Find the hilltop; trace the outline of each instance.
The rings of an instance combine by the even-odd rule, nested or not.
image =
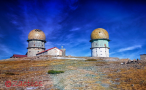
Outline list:
[[[71,56],[65,57],[59,57],[44,56],[40,57],[36,57],[30,58],[30,57],[18,59],[11,59],[0,61],[0,80],[0,90],[5,90],[5,89],[9,90],[13,90],[17,89],[22,90],[28,90],[33,89],[38,90],[42,89],[44,90],[48,89],[53,90],[67,89],[66,90],[72,89],[83,90],[81,89],[94,90],[102,90],[125,89],[127,90],[132,89],[136,89],[134,90],[141,89],[145,89],[146,87],[146,75],[145,77],[146,71],[146,61],[139,60],[139,62],[137,63],[123,64],[122,66],[120,59],[116,58],[103,58],[83,57],[75,57]],[[57,74],[48,74],[49,69],[50,70],[59,71],[64,71],[63,73]],[[38,86],[30,86],[30,84],[24,85],[23,86],[24,82],[28,82],[28,81],[33,83],[37,82]],[[11,82],[11,86],[10,87],[6,87],[6,81],[10,81]],[[17,86],[14,85],[16,84]]]

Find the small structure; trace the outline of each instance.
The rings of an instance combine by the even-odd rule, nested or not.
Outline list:
[[[27,57],[27,55],[23,55],[13,54],[13,56],[9,58],[20,58]]]
[[[54,48],[51,48],[47,50],[45,50],[36,54],[36,56],[45,55],[60,56],[62,56],[62,50],[61,50],[56,47],[52,47]]]
[[[94,30],[91,34],[91,38],[90,43],[91,41],[91,49],[90,47],[91,51],[91,57],[109,57],[109,47],[108,42],[110,41],[109,38],[108,32],[104,29],[102,28],[98,28]]]
[[[67,49],[63,48],[63,45],[61,48],[62,52],[62,56],[66,56],[66,50]]]
[[[141,54],[140,56],[140,60],[146,60],[146,54]]]

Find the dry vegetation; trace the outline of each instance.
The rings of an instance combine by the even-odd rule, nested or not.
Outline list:
[[[110,78],[112,82],[111,86],[110,84],[111,89],[118,90],[116,89],[123,90],[145,90],[146,88],[146,62],[142,61],[144,62],[142,62],[139,64],[122,65],[116,66],[118,67],[106,69],[109,72],[106,72],[108,78]],[[112,66],[114,67],[114,65]]]
[[[72,60],[37,60],[39,61],[33,60],[27,60],[7,61],[0,61],[0,87],[2,85],[4,86],[5,81],[9,80],[11,81],[16,80],[20,81],[21,80],[30,80],[32,79],[41,81],[44,74],[45,75],[49,76],[50,75],[46,73],[50,70],[60,71],[64,71],[64,73],[59,74],[56,78],[56,79],[59,84],[55,84],[61,86],[66,85],[66,87],[64,88],[70,89],[70,88],[82,90],[87,88],[93,90],[103,90],[106,88],[106,90],[118,90],[116,89],[123,90],[145,90],[146,86],[146,62],[142,61],[138,64],[130,64],[120,65],[120,62],[110,61],[111,62],[100,60],[93,59],[89,59],[84,61]],[[52,86],[50,85],[44,87],[49,88],[53,87],[53,83]],[[14,86],[12,88],[8,90],[15,90]],[[49,90],[58,90],[53,88]],[[79,85],[81,87],[73,87]],[[104,85],[107,85],[108,87],[104,87]],[[0,90],[4,90],[1,87],[0,88]],[[60,77],[60,79],[57,78],[58,77]],[[49,77],[45,78],[48,79],[48,78]]]
[[[42,80],[42,76],[40,75],[45,75],[47,71],[52,69],[51,65],[50,64],[55,61],[48,61],[50,60],[44,61],[39,61],[23,60],[18,60],[16,61],[0,61],[0,85],[0,90],[4,90],[2,89],[1,88],[4,87],[5,87],[5,82],[9,80],[10,81],[26,81],[30,80],[29,81],[33,79],[35,81],[40,81]],[[15,87],[11,87],[10,89],[15,90],[16,89],[11,89]],[[58,62],[60,61],[58,60],[57,60]]]
[[[26,77],[33,74],[36,72],[37,75],[40,75],[42,73],[41,69],[44,69],[47,65],[47,63],[45,62],[36,61],[32,61],[24,60],[26,61],[21,60],[23,61],[6,61],[0,62],[1,71],[0,76],[2,80],[7,79],[16,80],[22,78],[20,79],[24,78],[28,78]],[[14,75],[11,75],[12,74]]]

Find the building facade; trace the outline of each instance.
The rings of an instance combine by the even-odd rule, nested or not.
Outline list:
[[[28,43],[28,47],[27,50],[28,48],[27,57],[37,56],[36,55],[36,54],[45,50],[45,47],[46,39],[45,35],[43,31],[38,29],[35,29],[31,31],[28,36],[28,41],[27,39]]]
[[[109,36],[107,31],[105,29],[101,28],[98,28],[94,30],[91,34],[91,41],[90,39],[91,45],[91,49],[90,47],[91,51],[91,57],[109,57],[109,44],[108,44],[110,40],[109,41]]]
[[[60,56],[62,56],[62,50],[61,50],[56,47],[52,47],[54,48],[51,48],[47,50],[45,50],[36,54],[36,56],[45,55]]]
[[[141,54],[140,56],[140,60],[146,60],[146,54]]]

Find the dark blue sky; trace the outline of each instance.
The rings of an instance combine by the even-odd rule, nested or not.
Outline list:
[[[91,45],[89,41],[90,39],[90,35],[93,30],[97,28],[103,28],[108,31],[110,40],[109,44],[110,48],[110,57],[128,58],[132,59],[140,57],[140,54],[146,53],[146,2],[142,1],[133,1],[121,0],[109,1],[100,0],[102,1],[84,0],[0,0],[0,60],[5,59],[10,57],[14,54],[26,54],[27,50],[27,41],[29,32],[34,29],[41,29],[46,34],[46,38],[47,42],[46,45],[46,49],[48,49],[57,46],[55,47],[61,48],[61,46],[65,46],[67,55],[80,56],[91,56],[91,51],[90,49]]]

